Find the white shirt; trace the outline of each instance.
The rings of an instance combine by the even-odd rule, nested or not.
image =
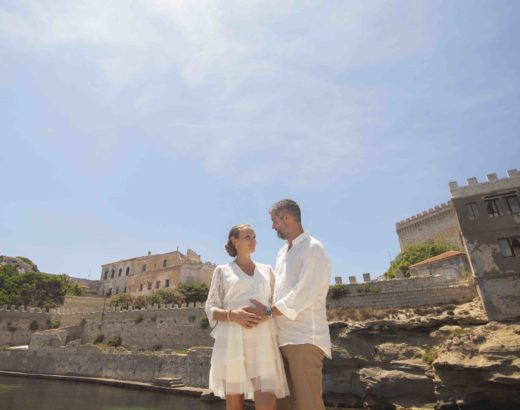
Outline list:
[[[305,232],[292,241],[292,246],[289,250],[287,242],[278,253],[275,271],[275,282],[273,298],[275,307],[284,314],[275,318],[278,331],[278,338],[279,346],[294,344],[312,344],[322,349],[327,357],[331,359],[331,344],[328,323],[326,315],[326,297],[328,292],[331,272],[331,263],[321,243]]]

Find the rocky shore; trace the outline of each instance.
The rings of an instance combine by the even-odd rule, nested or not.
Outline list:
[[[332,321],[330,326],[334,349],[332,361],[325,361],[324,374],[324,387],[329,399],[352,407],[391,408],[484,409],[520,409],[520,322],[507,323],[489,322],[478,300],[463,305],[407,309],[372,310],[366,314],[369,318],[360,317],[360,309],[339,309],[328,312]]]

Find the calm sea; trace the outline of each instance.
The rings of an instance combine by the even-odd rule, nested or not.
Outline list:
[[[85,383],[61,381],[5,376],[0,376],[0,410],[225,410],[224,402],[212,403],[202,402],[196,398],[157,392],[149,392]]]

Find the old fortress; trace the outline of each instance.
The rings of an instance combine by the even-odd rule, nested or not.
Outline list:
[[[99,292],[102,296],[123,293],[134,295],[145,295],[161,289],[174,288],[182,283],[190,282],[210,284],[212,275],[215,265],[209,262],[202,262],[200,256],[189,248],[185,255],[177,250],[172,252],[161,254],[152,254],[148,251],[148,255],[113,262],[102,265]]]

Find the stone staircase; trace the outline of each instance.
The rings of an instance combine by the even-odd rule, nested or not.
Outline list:
[[[171,378],[155,378],[153,381],[153,385],[164,387],[174,388],[185,387],[185,385],[181,377],[173,377]]]

